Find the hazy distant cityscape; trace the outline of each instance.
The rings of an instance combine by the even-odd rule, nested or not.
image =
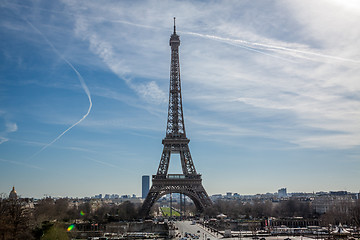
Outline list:
[[[360,198],[360,192],[356,193],[352,193],[347,191],[331,191],[327,192],[323,191],[309,193],[303,192],[287,192],[287,188],[280,188],[277,192],[271,193],[262,193],[251,195],[243,195],[238,193],[228,192],[220,194],[214,194],[208,197],[214,202],[219,201],[235,201],[244,204],[249,203],[251,204],[261,202],[270,202],[277,205],[280,202],[290,200],[295,200],[301,202],[306,202],[316,214],[323,214],[331,210],[333,206],[344,204],[349,205],[349,206],[355,204]],[[148,194],[150,185],[150,176],[143,175],[142,178],[142,196],[137,196],[134,194],[122,194],[106,193],[104,194],[100,193],[94,196],[82,197],[70,197],[44,196],[44,198],[59,199],[67,199],[72,200],[77,203],[83,203],[91,200],[93,201],[98,200],[101,202],[108,204],[120,204],[124,202],[130,202],[136,204],[142,204]],[[161,204],[169,205],[170,201],[174,204],[180,203],[180,193],[173,193],[171,196],[168,194],[161,197],[158,201]],[[193,205],[192,200],[186,196],[185,200],[186,204]],[[31,198],[25,198],[34,203],[42,199]],[[4,192],[2,196],[7,196]],[[9,196],[11,198],[11,192]]]
[[[106,235],[108,239],[149,238],[149,237],[168,238],[190,234],[192,238],[202,237],[197,233],[212,235],[214,239],[235,237],[252,238],[256,236],[271,239],[272,236],[287,236],[295,239],[299,236],[303,238],[331,239],[359,237],[360,223],[360,204],[359,193],[352,193],[345,191],[339,191],[308,193],[288,193],[286,188],[281,188],[277,192],[252,195],[242,195],[230,192],[210,196],[214,205],[200,214],[197,210],[192,200],[188,198],[182,199],[181,194],[175,193],[161,197],[152,209],[149,220],[139,219],[139,215],[144,198],[134,195],[104,194],[81,198],[70,198],[46,196],[40,199],[26,198],[21,198],[13,187],[8,196],[3,194],[0,202],[1,218],[6,237],[13,221],[19,221],[23,223],[16,228],[19,239],[33,239],[30,226],[40,224],[36,234],[50,233],[46,230],[50,227],[60,230],[67,226],[67,234],[64,230],[64,237],[81,238],[85,237],[94,239]],[[8,204],[20,207],[16,213]],[[61,221],[65,224],[54,224],[54,221]]]
[[[238,193],[228,192],[221,194],[216,194],[209,196],[213,202],[220,201],[235,201],[243,203],[264,202],[271,202],[275,204],[291,199],[309,203],[315,213],[322,214],[330,210],[332,206],[345,203],[352,204],[360,199],[360,193],[353,193],[346,191],[333,191],[325,192],[323,191],[310,193],[302,192],[292,192],[288,193],[286,188],[280,188],[277,192],[271,193],[261,193],[253,195],[242,195]],[[43,198],[63,199],[61,198],[72,199],[79,201],[100,200],[109,203],[121,203],[127,201],[136,204],[144,203],[143,202],[149,190],[149,186],[147,182],[142,182],[147,186],[143,186],[142,189],[144,191],[142,196],[137,196],[134,194],[129,195],[125,194],[124,195],[118,194],[98,194],[93,196],[77,198],[79,197],[66,197],[46,196]],[[158,203],[167,204],[171,201],[174,203],[179,203],[180,194],[175,193],[171,195],[171,200],[169,195],[165,195],[158,200]],[[193,205],[192,200],[186,197],[186,203],[192,205]],[[31,198],[34,201],[40,200]]]

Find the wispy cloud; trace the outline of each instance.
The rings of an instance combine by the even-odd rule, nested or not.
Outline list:
[[[7,142],[9,139],[8,139],[4,137],[0,136],[0,144]]]
[[[107,162],[98,160],[93,158],[87,157],[85,157],[85,158],[94,162],[99,163],[102,165],[113,168],[118,168],[118,166],[112,164]]]
[[[6,132],[10,133],[11,132],[16,132],[18,129],[17,124],[12,122],[7,122],[6,125]]]
[[[268,3],[271,14],[259,10],[254,3],[236,3],[230,7],[226,4],[215,3],[204,8],[203,3],[187,2],[150,5],[152,6],[113,4],[100,4],[95,1],[88,1],[85,5],[64,0],[66,11],[44,9],[32,6],[55,15],[67,15],[73,19],[75,36],[88,44],[88,49],[94,54],[131,89],[149,105],[142,107],[155,110],[154,105],[166,103],[167,99],[169,47],[163,38],[171,33],[171,19],[176,14],[178,18],[178,29],[182,42],[180,50],[184,96],[184,102],[189,101],[195,111],[210,111],[214,115],[230,114],[235,118],[242,118],[242,114],[249,114],[252,124],[246,125],[252,133],[263,132],[274,127],[272,120],[277,114],[294,116],[286,120],[288,125],[293,125],[300,133],[304,129],[321,129],[325,134],[312,135],[311,131],[291,136],[287,141],[306,147],[310,138],[325,139],[314,144],[319,147],[325,146],[338,147],[336,143],[330,144],[328,134],[333,134],[334,140],[340,133],[346,140],[342,147],[355,147],[359,130],[355,122],[360,119],[356,110],[359,106],[359,101],[353,97],[358,90],[359,58],[358,50],[352,44],[360,34],[358,30],[349,32],[346,26],[350,26],[358,17],[358,12],[352,8],[346,8],[346,4],[342,5],[338,14],[329,16],[330,10],[339,7],[339,2],[319,2],[308,12],[305,8],[310,2],[293,1],[285,4]],[[94,86],[99,95],[110,97],[141,108],[141,103],[133,99],[126,99],[117,92],[110,94],[111,90],[98,86]],[[259,121],[259,115],[267,119],[264,130],[258,131],[255,122]],[[236,125],[234,119],[220,118],[218,124]],[[336,18],[336,32],[328,26],[329,17]],[[246,13],[236,15],[233,20],[225,17],[240,10],[246,9]],[[147,13],[140,16],[134,13],[142,12],[145,8]],[[255,19],[246,14],[258,15]],[[282,15],[286,16],[287,21],[283,22]],[[325,6],[329,11],[321,11]],[[340,35],[345,37],[339,42]],[[167,12],[159,16],[158,12]],[[279,132],[283,128],[278,124]],[[342,18],[347,13],[348,19]]]
[[[0,126],[2,130],[0,130],[0,144],[2,144],[8,141],[9,141],[8,135],[17,131],[18,129],[18,127],[16,123],[11,121],[7,115],[5,111],[0,110],[0,120],[4,120],[3,121],[4,126]]]
[[[105,161],[96,159],[89,157],[83,157],[86,159],[91,161],[102,165],[108,167],[112,168],[116,168],[122,171],[127,172],[131,172],[135,173],[135,172],[127,168],[121,167]]]
[[[0,158],[0,161],[3,162],[12,164],[25,167],[39,170],[45,170],[42,168],[32,164],[28,164],[23,162],[16,161]]]
[[[257,32],[248,26],[249,22],[241,22],[237,25],[212,18],[214,28],[204,22],[203,28],[191,27],[188,23],[201,22],[204,15],[226,15],[226,11],[234,11],[226,7],[214,9],[219,6],[215,4],[207,9],[203,15],[190,15],[185,24],[178,26],[178,31],[183,41],[185,50],[181,50],[182,77],[184,81],[185,101],[192,101],[198,112],[208,108],[215,114],[230,114],[239,118],[250,110],[253,124],[255,116],[262,116],[270,119],[260,132],[255,124],[246,126],[253,133],[261,133],[268,138],[266,131],[273,128],[272,118],[278,114],[295,116],[286,123],[299,129],[286,136],[286,132],[275,136],[303,147],[327,147],[344,148],[357,146],[356,136],[360,136],[358,126],[350,119],[359,119],[358,112],[344,109],[348,108],[352,109],[359,105],[359,101],[347,99],[342,96],[352,93],[347,89],[357,83],[354,78],[359,70],[360,60],[354,55],[349,55],[347,49],[341,51],[337,45],[321,44],[329,41],[329,35],[318,36],[314,31],[307,37],[318,40],[314,45],[310,38],[307,42],[300,38],[292,42],[282,40],[265,32]],[[130,77],[149,64],[143,61],[136,63],[131,62],[131,58],[125,48],[129,46],[146,53],[150,46],[157,46],[156,39],[150,37],[149,26],[164,26],[163,20],[147,17],[148,24],[143,24],[142,19],[121,14],[117,15],[125,18],[119,20],[117,27],[121,29],[128,25],[136,26],[136,34],[124,35],[120,33],[110,34],[113,28],[97,30],[108,21],[104,19],[94,20],[104,8],[100,7],[98,12],[92,11],[98,5],[92,2],[85,14],[79,6],[68,4],[76,18],[75,31],[78,36],[89,42],[89,48],[101,58],[109,67],[114,72],[142,97],[156,103],[166,100],[164,92],[155,81],[138,83]],[[228,125],[237,125],[232,119],[221,119],[219,124]],[[117,6],[109,13],[110,17],[124,10]],[[302,35],[307,35],[307,26],[295,26],[299,31],[303,31]],[[193,12],[201,8],[201,4],[192,3],[191,7]],[[141,11],[139,6],[132,6],[129,12]],[[344,141],[342,145],[336,144],[336,137],[341,137]],[[223,134],[235,134],[230,127]],[[163,7],[149,9],[149,12],[156,12]],[[143,45],[138,39],[146,39],[147,45]],[[190,3],[176,6],[181,9]],[[315,134],[310,129],[322,130]],[[278,125],[278,131],[283,132],[282,126]],[[242,107],[246,107],[246,111],[238,111]],[[118,44],[117,39],[121,39],[122,46]],[[267,117],[262,113],[266,109]],[[158,53],[155,57],[161,59]],[[343,79],[348,79],[346,85]],[[239,38],[240,33],[245,37]],[[348,129],[349,124],[353,130]],[[331,124],[337,121],[337,125]]]
[[[90,50],[99,56],[107,65],[112,71],[125,81],[128,86],[139,94],[144,100],[149,101],[157,104],[162,103],[166,101],[165,93],[160,89],[155,81],[151,81],[146,83],[136,83],[132,81],[130,77],[133,70],[128,67],[122,58],[122,54],[118,52],[115,54],[113,45],[108,41],[99,36],[95,31],[88,26],[89,24],[87,19],[82,18],[79,13],[76,17],[76,23],[75,30],[76,34],[84,40],[88,41]],[[141,28],[145,26],[140,25]]]

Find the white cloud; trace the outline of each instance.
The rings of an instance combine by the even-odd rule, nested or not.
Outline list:
[[[151,81],[151,82],[144,84],[138,85],[134,85],[135,90],[139,93],[139,95],[143,97],[145,99],[157,104],[164,103],[166,100],[165,94],[154,81]]]
[[[12,122],[6,122],[6,132],[10,133],[11,132],[16,132],[18,129],[17,124]]]
[[[0,144],[7,142],[9,139],[8,139],[4,137],[0,136]]]
[[[2,144],[8,141],[9,141],[8,134],[15,132],[18,130],[17,124],[8,120],[8,117],[6,112],[2,110],[0,110],[0,120],[3,120],[4,128],[0,133],[0,144]],[[2,125],[1,128],[3,127]]]
[[[91,1],[84,6],[65,1],[76,20],[75,29],[77,36],[89,42],[89,48],[94,53],[137,94],[152,104],[166,102],[165,86],[161,88],[169,71],[162,66],[169,66],[169,49],[163,31],[167,31],[167,39],[170,35],[173,14],[177,16],[178,29],[181,39],[180,55],[185,102],[191,101],[192,107],[199,111],[211,111],[213,115],[226,114],[241,118],[243,114],[252,113],[252,123],[259,121],[258,115],[269,119],[263,130],[258,132],[256,124],[246,126],[254,133],[270,131],[276,123],[271,120],[279,114],[293,116],[288,119],[283,119],[287,126],[292,124],[297,130],[292,135],[280,134],[275,138],[281,138],[304,147],[311,145],[319,147],[327,146],[343,148],[357,146],[357,141],[360,137],[360,130],[358,125],[360,102],[355,95],[360,89],[358,78],[359,74],[360,51],[354,43],[360,36],[360,30],[355,27],[360,17],[358,7],[350,7],[337,1],[282,1],[267,4],[265,11],[254,3],[233,2],[229,4],[214,3],[205,7],[202,3],[192,2],[176,2],[156,4],[152,1],[141,4],[125,5],[119,3],[111,6]],[[235,124],[233,119],[222,118],[217,124],[230,125]],[[341,146],[330,140],[338,137],[344,140]],[[223,135],[234,134],[229,126]],[[155,79],[142,81],[134,80],[138,78]],[[284,130],[279,123],[277,127],[280,133]],[[318,129],[316,134],[309,129]],[[103,17],[106,12],[107,18]]]
[[[127,83],[127,85],[137,93],[145,100],[151,103],[163,103],[165,100],[165,93],[160,89],[155,81],[144,83],[136,83],[128,77],[134,70],[133,68],[132,70],[124,63],[121,52],[114,50],[113,44],[112,44],[102,37],[99,36],[94,29],[88,27],[87,20],[79,16],[76,20],[76,25],[75,30],[76,34],[82,38],[83,40],[87,40],[89,43],[89,47],[91,51],[98,55],[111,70]]]

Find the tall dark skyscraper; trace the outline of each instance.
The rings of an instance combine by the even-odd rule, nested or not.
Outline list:
[[[150,177],[145,175],[143,176],[142,177],[142,198],[145,199],[149,191],[150,183]]]

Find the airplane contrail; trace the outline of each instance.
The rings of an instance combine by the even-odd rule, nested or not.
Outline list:
[[[326,58],[330,59],[335,60],[360,64],[360,61],[347,58],[344,58],[330,55],[303,50],[299,50],[297,49],[280,46],[269,44],[245,41],[246,40],[228,38],[212,35],[193,32],[183,31],[184,34],[187,34],[200,37],[205,38],[216,40],[232,44],[242,44],[247,46],[251,46],[255,48],[259,48],[261,49],[274,51],[279,50],[296,53],[298,53],[315,56]],[[303,56],[299,56],[297,57],[305,58],[310,60],[312,60],[308,58]],[[239,45],[239,47],[244,47],[241,45]]]
[[[74,127],[83,121],[89,114],[91,110],[92,106],[92,102],[90,92],[82,76],[81,75],[73,65],[58,51],[45,35],[29,21],[25,18],[25,21],[37,32],[42,36],[47,43],[59,57],[65,61],[73,70],[76,74],[80,82],[81,86],[85,92],[88,98],[89,102],[89,107],[85,115],[79,120],[73,124],[64,131],[54,139],[54,140],[47,144],[29,158],[30,159],[31,159],[36,156],[54,143],[58,140],[66,133]]]
[[[231,43],[232,42],[227,42],[227,44],[229,44],[233,46],[243,48],[248,50],[251,51],[265,55],[270,56],[276,58],[278,58],[282,60],[294,63],[294,61],[288,59],[283,57],[281,57],[277,55],[272,54],[264,52],[265,51],[261,51],[255,48],[249,46],[245,46],[237,44]]]

